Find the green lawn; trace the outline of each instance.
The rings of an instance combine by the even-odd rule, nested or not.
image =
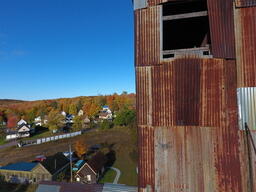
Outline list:
[[[45,131],[38,134],[36,134],[30,137],[25,138],[21,139],[24,141],[29,140],[34,140],[35,139],[48,137],[53,136],[58,134],[51,133],[53,132],[49,130],[50,131]]]
[[[106,171],[103,177],[103,178],[100,179],[99,183],[113,183],[114,180],[116,176],[116,172],[114,170],[110,169],[106,170]]]
[[[0,149],[1,164],[5,165],[5,164],[18,162],[19,161],[30,161],[34,160],[35,156],[42,155],[49,156],[61,151],[67,151],[70,143],[72,144],[72,149],[74,149],[75,143],[76,141],[80,140],[84,142],[89,146],[97,144],[102,144],[106,143],[108,147],[109,146],[113,145],[112,149],[115,153],[115,160],[112,166],[118,168],[121,172],[121,176],[118,183],[127,185],[136,186],[137,184],[137,178],[138,176],[136,172],[137,163],[136,156],[132,152],[136,147],[136,143],[133,141],[136,140],[136,136],[132,136],[131,130],[124,128],[113,128],[109,130],[95,130],[81,135],[76,137],[64,139],[39,145],[34,145],[26,147],[20,148],[15,147],[3,149]],[[107,182],[113,182],[111,176],[113,173],[112,171],[103,179]],[[45,136],[49,134],[49,132],[43,134]],[[36,136],[37,138],[43,135],[41,134]],[[106,147],[105,152],[109,152]],[[36,137],[32,137],[35,139]]]
[[[136,170],[137,164],[131,159],[128,148],[127,148],[125,149],[124,149],[120,152],[118,152],[116,161],[115,162],[113,166],[113,167],[117,168],[121,171],[121,175],[119,180],[118,183],[123,184],[131,185],[133,186],[137,186],[138,183],[137,182],[138,176],[136,172]]]
[[[2,138],[1,136],[0,141],[0,145],[2,145],[6,143],[6,142],[5,138]]]

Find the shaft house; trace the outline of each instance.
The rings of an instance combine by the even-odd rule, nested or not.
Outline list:
[[[144,192],[250,192],[256,191],[256,153],[255,149],[256,137],[256,23],[256,0],[134,0],[135,32],[135,52],[138,130],[139,140],[139,191]]]

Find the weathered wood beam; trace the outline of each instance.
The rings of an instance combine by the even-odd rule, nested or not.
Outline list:
[[[188,18],[198,17],[207,16],[208,14],[208,12],[206,11],[199,11],[201,12],[197,12],[182,14],[174,15],[164,16],[162,17],[164,21],[171,20],[183,19]]]

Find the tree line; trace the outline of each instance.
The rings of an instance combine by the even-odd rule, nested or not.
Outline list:
[[[27,102],[17,103],[5,105],[0,105],[0,126],[3,126],[3,122],[7,123],[7,128],[11,128],[15,127],[20,119],[24,119],[29,123],[33,123],[36,117],[46,117],[49,119],[53,119],[53,121],[60,122],[62,117],[59,114],[63,111],[67,113],[75,116],[74,122],[81,123],[81,119],[77,115],[80,110],[83,110],[85,116],[90,119],[94,119],[97,115],[104,105],[108,105],[112,112],[117,113],[115,121],[114,119],[115,124],[120,126],[127,125],[128,121],[135,118],[135,94],[127,94],[127,92],[123,92],[122,94],[103,95],[93,96],[84,96],[73,98],[64,98],[52,100],[44,100]]]

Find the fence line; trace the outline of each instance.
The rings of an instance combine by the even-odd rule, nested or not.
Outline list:
[[[52,136],[43,138],[35,139],[37,140],[32,140],[24,141],[24,143],[22,144],[27,145],[33,145],[40,144],[52,141],[54,141],[67,138],[74,137],[82,134],[82,131],[77,131],[79,132],[74,132],[60,135]]]

